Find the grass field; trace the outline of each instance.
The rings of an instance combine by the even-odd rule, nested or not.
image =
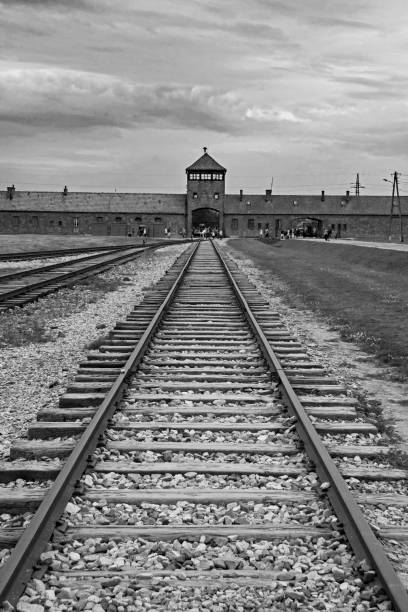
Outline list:
[[[340,331],[343,338],[352,340],[376,355],[382,363],[395,366],[400,370],[401,380],[408,380],[408,253],[353,246],[303,240],[278,241],[268,244],[255,240],[238,239],[229,241],[229,246],[242,256],[251,258],[259,269],[268,275],[277,277],[287,285],[287,290],[281,289],[281,295],[289,305],[305,307],[318,312]]]
[[[11,253],[25,251],[35,251],[89,247],[93,247],[141,243],[143,239],[135,237],[130,238],[119,236],[94,236],[88,235],[84,236],[62,235],[19,234],[21,235],[0,235],[0,253]]]

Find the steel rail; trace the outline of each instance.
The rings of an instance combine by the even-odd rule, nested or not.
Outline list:
[[[8,299],[19,296],[34,290],[43,288],[55,283],[62,282],[61,287],[65,285],[65,281],[74,281],[83,276],[87,276],[117,264],[134,258],[140,256],[148,250],[155,250],[162,247],[163,244],[147,246],[142,250],[139,249],[133,253],[120,254],[108,253],[100,256],[105,257],[112,255],[112,259],[96,263],[77,270],[60,274],[51,278],[45,279],[2,293],[0,291],[0,304]],[[65,267],[83,262],[83,260],[76,260],[73,262],[64,262],[64,264],[56,264],[56,267]],[[99,256],[91,256],[92,259]],[[0,285],[2,278],[0,275]]]
[[[83,258],[79,258],[63,262],[51,264],[34,268],[3,274],[0,273],[0,284],[15,279],[22,278],[45,273],[60,268],[68,267],[77,263],[84,263],[100,257],[108,255],[111,251],[104,250],[106,251],[84,256]],[[119,250],[112,250],[112,253],[116,252]]]
[[[213,242],[211,242],[227,274],[230,283],[246,318],[257,339],[266,361],[271,368],[278,376],[281,393],[287,404],[290,413],[297,418],[296,427],[299,434],[322,482],[328,482],[330,486],[326,492],[337,515],[342,523],[350,544],[359,560],[367,560],[376,573],[394,606],[396,612],[408,612],[408,594],[387,556],[353,497],[331,456],[328,452],[288,379],[283,368],[239,287],[222,255]]]
[[[153,246],[159,243],[154,242],[150,244],[146,243],[145,245],[136,243],[131,243],[124,245],[115,245],[95,247],[81,247],[69,249],[60,249],[44,251],[32,251],[8,253],[0,253],[0,261],[14,261],[30,259],[36,259],[56,257],[74,254],[87,253],[99,251],[114,251],[125,250],[131,248],[136,248],[146,246]],[[175,240],[160,240],[159,245],[164,246],[183,243],[191,241],[184,239],[177,239]]]
[[[89,253],[98,251],[121,250],[128,248],[131,248],[139,245],[129,244],[127,245],[118,245],[95,247],[74,248],[70,249],[62,249],[38,251],[32,251],[8,253],[0,253],[0,261],[14,261],[30,259],[37,259],[56,257],[61,257],[72,254]]]
[[[103,401],[58,475],[13,551],[9,560],[0,571],[0,604],[7,602],[15,605],[31,575],[67,503],[75,491],[76,485],[88,465],[92,465],[92,455],[120,401],[131,377],[144,355],[151,339],[168,308],[183,278],[198,247],[198,242],[188,256],[187,260],[157,311]]]

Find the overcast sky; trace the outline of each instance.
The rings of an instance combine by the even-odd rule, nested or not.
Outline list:
[[[408,4],[403,0],[250,0],[0,0],[0,189],[14,182],[17,189],[61,190],[66,183],[70,190],[185,192],[185,168],[201,155],[203,145],[227,170],[227,191],[261,192],[273,182],[273,193],[344,193],[359,171],[366,194],[389,193],[392,185],[382,182],[394,169],[403,172],[401,192],[408,195],[408,43],[407,28]]]

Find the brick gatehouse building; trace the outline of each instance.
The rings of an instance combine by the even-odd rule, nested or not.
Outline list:
[[[80,234],[138,236],[146,229],[148,237],[164,237],[166,227],[170,230],[172,236],[191,235],[193,229],[204,225],[222,229],[225,236],[257,237],[261,228],[268,228],[270,237],[280,235],[281,230],[298,227],[306,228],[310,232],[321,234],[324,228],[331,228],[340,237],[375,237],[381,239],[387,238],[390,214],[390,196],[353,196],[347,191],[342,195],[326,195],[323,191],[317,195],[275,195],[267,188],[264,195],[245,194],[242,190],[234,195],[225,193],[226,169],[210,156],[204,147],[204,154],[186,169],[187,179],[187,192],[183,194],[155,193],[124,193],[70,192],[65,188],[63,192],[21,191],[12,186],[0,192],[0,234],[28,233],[51,234]],[[407,234],[407,197],[401,197],[404,230]],[[393,237],[399,237],[399,218],[393,220]]]

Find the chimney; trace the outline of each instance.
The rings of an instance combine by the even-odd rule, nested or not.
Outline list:
[[[325,192],[323,189],[321,192],[321,201],[324,202],[325,200]]]
[[[272,196],[272,190],[270,189],[266,189],[265,192],[265,201],[270,201]]]
[[[346,192],[346,201],[348,202],[350,199],[350,192],[348,189]]]
[[[243,199],[243,191],[244,190],[240,189],[240,201],[244,200]]]
[[[66,196],[67,196],[68,192],[68,189],[66,185],[65,184],[63,191],[63,195]]]
[[[10,187],[9,185],[7,188],[8,197],[11,201],[13,199],[15,191],[15,187],[14,184]]]

